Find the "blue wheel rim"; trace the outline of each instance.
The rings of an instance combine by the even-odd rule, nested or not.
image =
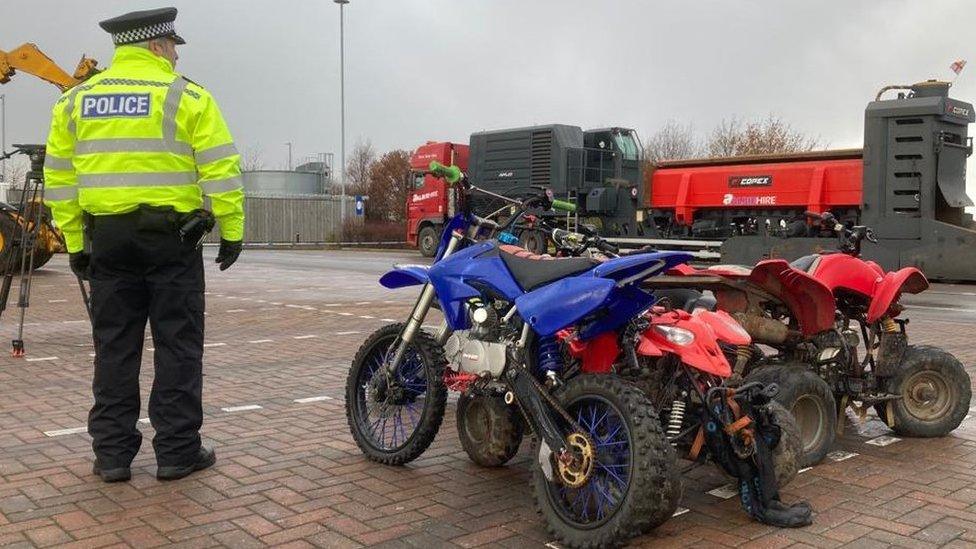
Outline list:
[[[631,480],[633,459],[630,429],[618,410],[603,398],[593,395],[587,395],[570,404],[566,410],[590,437],[594,445],[595,455],[594,469],[587,483],[578,489],[569,488],[557,482],[548,482],[549,496],[555,509],[564,520],[581,529],[596,528],[607,522],[619,510],[627,496]]]
[[[377,375],[384,375],[385,366],[392,357],[392,340],[378,342],[364,358],[357,383],[357,420],[361,433],[365,435],[370,445],[381,451],[393,453],[405,447],[420,426],[426,409],[429,384],[425,360],[415,346],[408,347],[400,364],[394,373],[394,380],[402,389],[404,396],[401,402],[395,402],[389,396],[381,402],[376,400],[373,382]]]

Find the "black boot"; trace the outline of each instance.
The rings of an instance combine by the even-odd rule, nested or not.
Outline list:
[[[215,450],[201,447],[195,461],[189,464],[180,466],[162,466],[157,468],[157,479],[163,481],[180,479],[185,477],[196,471],[202,470],[210,467],[216,463]]]
[[[110,483],[128,481],[131,477],[131,471],[129,467],[105,468],[101,467],[97,459],[95,460],[92,472],[101,478],[103,482]]]

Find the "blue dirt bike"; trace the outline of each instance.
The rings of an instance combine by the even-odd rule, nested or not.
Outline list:
[[[459,437],[470,458],[482,465],[501,465],[516,454],[526,421],[537,439],[533,450],[533,485],[538,507],[551,533],[567,546],[598,547],[614,545],[664,523],[673,513],[681,493],[674,455],[648,398],[628,382],[610,375],[584,375],[568,370],[556,333],[571,328],[584,340],[626,325],[633,317],[653,305],[653,296],[637,287],[641,281],[688,260],[688,254],[664,252],[617,258],[600,263],[586,258],[545,260],[504,242],[515,240],[509,231],[528,210],[576,208],[545,193],[519,201],[493,195],[516,204],[504,223],[476,216],[469,210],[467,197],[473,192],[486,192],[469,184],[459,170],[432,163],[431,172],[458,186],[459,214],[446,226],[432,266],[400,265],[379,280],[386,288],[423,287],[407,322],[385,326],[369,336],[356,354],[346,382],[346,414],[354,440],[369,460],[397,466],[419,457],[432,442],[443,420],[448,389],[462,392],[457,407]],[[443,312],[445,324],[436,336],[421,329],[427,314],[435,306]]]

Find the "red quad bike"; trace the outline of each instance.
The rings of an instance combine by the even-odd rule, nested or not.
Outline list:
[[[793,412],[800,429],[806,466],[817,463],[828,453],[848,406],[864,416],[870,406],[898,435],[925,437],[943,436],[955,429],[967,415],[971,397],[971,380],[959,360],[938,347],[908,344],[906,331],[907,319],[898,318],[904,307],[899,302],[902,293],[920,293],[929,287],[926,278],[917,268],[909,267],[886,273],[877,263],[859,258],[862,240],[876,241],[870,228],[864,226],[844,227],[831,213],[807,215],[838,234],[840,250],[807,255],[789,263],[781,259],[762,260],[755,267],[717,266],[699,270],[683,264],[671,271],[679,276],[656,277],[651,284],[709,289],[714,293],[718,309],[729,312],[752,337],[752,345],[736,347],[734,375],[748,381],[774,382],[781,388],[775,399]],[[770,346],[777,352],[766,357],[756,344]]]
[[[778,388],[773,384],[754,382],[731,387],[726,384],[733,371],[723,349],[751,345],[751,338],[729,313],[698,308],[690,311],[672,308],[666,297],[615,333],[609,332],[584,341],[577,332],[566,330],[559,334],[574,367],[584,374],[614,374],[633,382],[647,395],[657,411],[669,443],[694,466],[707,460],[715,463],[728,474],[736,478],[743,506],[752,517],[765,523],[788,528],[810,524],[811,510],[807,504],[786,505],[779,501],[778,489],[789,483],[797,474],[802,451],[798,428],[788,410],[773,400]],[[583,248],[595,248],[595,254],[616,255],[617,249],[593,233],[584,235],[555,229],[551,232],[560,255],[581,255]]]

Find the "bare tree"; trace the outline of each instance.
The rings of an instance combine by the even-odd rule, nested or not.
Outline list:
[[[256,171],[264,169],[265,165],[262,151],[259,147],[247,146],[241,155],[241,159],[240,162],[242,171]]]
[[[693,158],[702,154],[702,145],[695,133],[691,124],[683,125],[674,120],[669,120],[649,138],[644,150],[645,159],[651,163],[655,163],[666,160],[673,160]]]
[[[348,157],[348,161],[345,168],[345,184],[347,193],[369,194],[368,192],[370,181],[370,170],[371,166],[376,160],[376,152],[370,140],[359,138],[353,148]]]
[[[401,222],[406,219],[406,201],[410,188],[410,161],[411,152],[403,150],[394,150],[384,154],[370,165],[368,173],[368,187],[366,193],[369,197],[365,212],[367,220],[376,221]]]
[[[25,161],[24,157],[18,156],[7,161],[4,173],[0,174],[1,191],[7,195],[5,197],[0,194],[0,199],[10,202],[17,202],[21,198],[19,192],[25,185],[27,176],[29,169],[29,162]]]
[[[807,136],[778,117],[770,115],[766,118],[745,123],[734,117],[729,120],[723,120],[712,132],[707,141],[707,148],[709,156],[731,156],[754,155],[811,151],[825,146],[819,138]]]
[[[730,157],[738,154],[742,131],[742,122],[737,118],[733,116],[730,120],[723,119],[718,126],[715,127],[706,142],[706,149],[709,156],[716,157]]]

